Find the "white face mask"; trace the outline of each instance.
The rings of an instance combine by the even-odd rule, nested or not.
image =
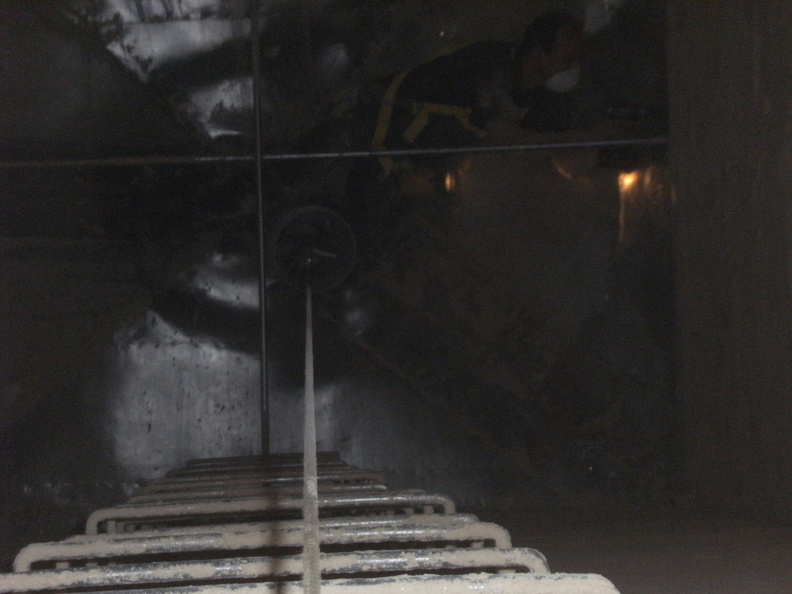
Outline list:
[[[545,84],[545,89],[555,92],[561,93],[571,91],[577,84],[580,72],[580,67],[575,67],[559,72],[548,79]]]

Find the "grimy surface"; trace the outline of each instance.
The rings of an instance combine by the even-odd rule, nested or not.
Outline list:
[[[501,516],[489,513],[484,517],[508,526],[515,546],[532,546],[546,554],[552,572],[592,572],[604,575],[624,594],[783,594],[792,592],[792,527],[756,521],[719,518],[688,518],[677,516],[605,520],[573,518],[561,519],[525,515],[505,514]]]

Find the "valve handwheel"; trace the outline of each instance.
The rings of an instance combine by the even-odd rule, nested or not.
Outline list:
[[[356,241],[352,230],[341,216],[331,209],[320,206],[302,206],[291,211],[279,222],[273,237],[271,251],[278,276],[289,285],[299,289],[304,289],[309,281],[309,272],[312,292],[320,292],[330,290],[340,285],[349,274],[356,263],[357,251]]]

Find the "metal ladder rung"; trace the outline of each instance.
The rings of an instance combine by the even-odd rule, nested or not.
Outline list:
[[[228,471],[217,474],[212,473],[208,474],[187,476],[168,476],[157,479],[153,479],[146,484],[150,486],[218,481],[222,482],[233,480],[259,480],[271,482],[288,481],[303,481],[302,470],[292,469],[277,469],[275,470],[258,470]],[[373,480],[377,482],[384,482],[383,474],[351,468],[333,469],[320,469],[318,475],[319,481],[342,483],[347,482],[360,482],[366,480]]]
[[[14,574],[0,575],[0,594],[44,593],[141,594],[226,594],[271,591],[275,594],[303,594],[303,548],[305,528],[299,516],[302,508],[302,456],[289,454],[189,461],[185,467],[152,481],[124,505],[95,511],[87,521],[88,534],[70,537],[60,542],[31,544],[20,551],[14,563]],[[322,594],[398,594],[411,590],[434,594],[619,594],[606,578],[592,574],[551,574],[544,556],[534,549],[512,548],[509,533],[500,525],[479,521],[475,515],[455,513],[454,502],[444,495],[414,490],[388,491],[381,475],[346,465],[333,453],[325,453],[319,472]]]
[[[188,460],[182,468],[190,468],[220,466],[227,466],[257,464],[271,466],[275,466],[285,464],[293,465],[302,463],[303,459],[302,453],[274,453],[270,454],[240,456],[205,458],[199,458]],[[317,456],[317,462],[337,462],[344,463],[337,451],[318,451]]]
[[[23,548],[14,560],[14,572],[30,571],[35,563],[58,563],[112,562],[119,559],[129,562],[136,557],[155,558],[162,555],[189,554],[228,556],[229,551],[254,550],[272,548],[298,548],[302,546],[303,530],[301,526],[275,530],[238,531],[232,526],[217,526],[215,532],[137,536],[133,533],[125,537],[69,540],[50,543],[35,543]],[[323,550],[334,545],[343,545],[354,550],[364,550],[373,546],[396,549],[414,548],[429,543],[440,543],[444,546],[462,547],[477,543],[497,548],[510,548],[511,542],[508,532],[497,524],[481,522],[452,524],[441,526],[414,524],[404,522],[391,525],[369,526],[364,525],[338,526],[320,526],[320,534]]]
[[[428,575],[330,580],[322,580],[321,587],[323,594],[402,594],[407,590],[428,594],[479,594],[483,592],[503,594],[619,594],[611,582],[602,576],[594,574],[541,574],[521,573],[507,574],[479,574],[465,575]],[[288,582],[266,582],[239,584],[189,586],[117,590],[113,594],[259,594],[266,591],[275,594],[304,594],[302,581]]]
[[[165,583],[176,585],[198,580],[204,583],[231,583],[235,581],[255,579],[265,581],[290,579],[301,575],[303,568],[301,555],[278,557],[248,557],[202,561],[163,562],[128,565],[115,565],[87,568],[59,569],[0,575],[0,594],[61,590],[94,589],[102,587],[119,588],[119,584],[153,587]],[[322,574],[325,579],[355,575],[370,577],[380,574],[410,573],[415,574],[463,572],[467,573],[509,571],[541,573],[549,573],[546,559],[537,550],[526,548],[477,550],[463,549],[431,549],[396,551],[365,551],[346,553],[325,553],[321,555]]]
[[[164,476],[171,477],[202,476],[220,473],[252,471],[265,471],[272,472],[296,470],[302,472],[303,465],[302,460],[298,462],[287,462],[276,464],[272,464],[252,462],[227,465],[220,464],[207,466],[184,467],[170,471]],[[318,464],[318,468],[329,470],[358,470],[357,468],[343,462],[337,461],[326,461]]]
[[[276,519],[285,512],[299,513],[302,508],[302,496],[283,497],[274,496],[178,503],[160,503],[124,505],[96,510],[89,517],[86,523],[86,534],[120,531],[118,523],[129,525],[153,524],[161,526],[176,523],[192,522],[197,523],[232,523],[235,515],[241,520],[255,516],[259,519]],[[453,501],[445,495],[398,491],[390,492],[386,491],[381,494],[351,495],[324,494],[319,496],[320,515],[332,510],[336,514],[353,515],[361,510],[376,510],[383,513],[420,513],[425,512],[451,514],[456,513]]]
[[[230,486],[222,485],[210,487],[193,487],[180,490],[160,491],[150,491],[133,496],[128,499],[127,503],[134,504],[176,501],[224,499],[259,497],[297,496],[303,493],[304,486],[295,484],[290,486],[266,487],[258,485],[242,486]],[[360,484],[342,485],[322,483],[317,486],[319,494],[372,493],[383,492],[387,490],[385,484],[373,485]]]
[[[129,533],[106,533],[98,535],[88,535],[82,534],[68,537],[61,542],[84,542],[88,541],[122,539],[131,537],[158,536],[215,533],[226,529],[238,532],[270,530],[288,530],[303,527],[303,519],[292,519],[261,522],[253,522],[235,523],[227,525],[209,524],[193,526],[176,526],[153,529],[139,530]],[[404,525],[428,528],[476,523],[481,520],[474,514],[451,514],[447,515],[427,514],[417,515],[390,516],[386,515],[341,517],[320,519],[320,526],[328,528],[384,527],[397,528]]]
[[[233,478],[181,481],[174,481],[151,483],[145,485],[139,489],[138,494],[174,492],[231,487],[291,488],[300,488],[303,484],[303,479],[294,477],[268,478],[254,477]],[[346,476],[342,479],[333,477],[323,477],[318,480],[318,485],[340,487],[348,486],[361,487],[370,486],[384,488],[385,484],[381,476],[371,473],[360,473],[352,476]]]

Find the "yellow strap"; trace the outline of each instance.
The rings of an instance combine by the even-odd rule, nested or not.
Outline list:
[[[382,100],[374,135],[372,139],[371,146],[372,150],[385,150],[385,141],[390,123],[396,94],[402,83],[409,71],[405,71],[394,78],[386,92]],[[380,161],[385,171],[385,175],[390,175],[394,166],[394,160],[390,157],[380,157]]]
[[[420,103],[416,102],[412,105],[414,110],[421,108],[415,119],[403,133],[401,138],[412,144],[428,123],[430,114],[448,115],[456,118],[464,128],[472,132],[479,138],[484,138],[488,135],[486,131],[472,124],[469,119],[470,109],[459,106],[452,106],[433,103]],[[386,150],[385,142],[391,121],[393,108],[396,96],[403,81],[410,71],[408,70],[395,77],[389,86],[382,100],[374,133],[371,144],[372,150]],[[396,166],[392,157],[380,157],[379,159],[387,176],[391,174]],[[462,44],[449,46],[436,53],[430,60],[440,56],[450,54],[468,44]]]
[[[419,107],[418,113],[412,124],[402,133],[402,138],[409,143],[413,143],[429,122],[430,115],[442,115],[454,117],[464,128],[474,133],[477,137],[482,139],[487,136],[487,132],[471,123],[469,117],[472,109],[466,107],[424,102],[418,103],[417,101],[414,106]]]

